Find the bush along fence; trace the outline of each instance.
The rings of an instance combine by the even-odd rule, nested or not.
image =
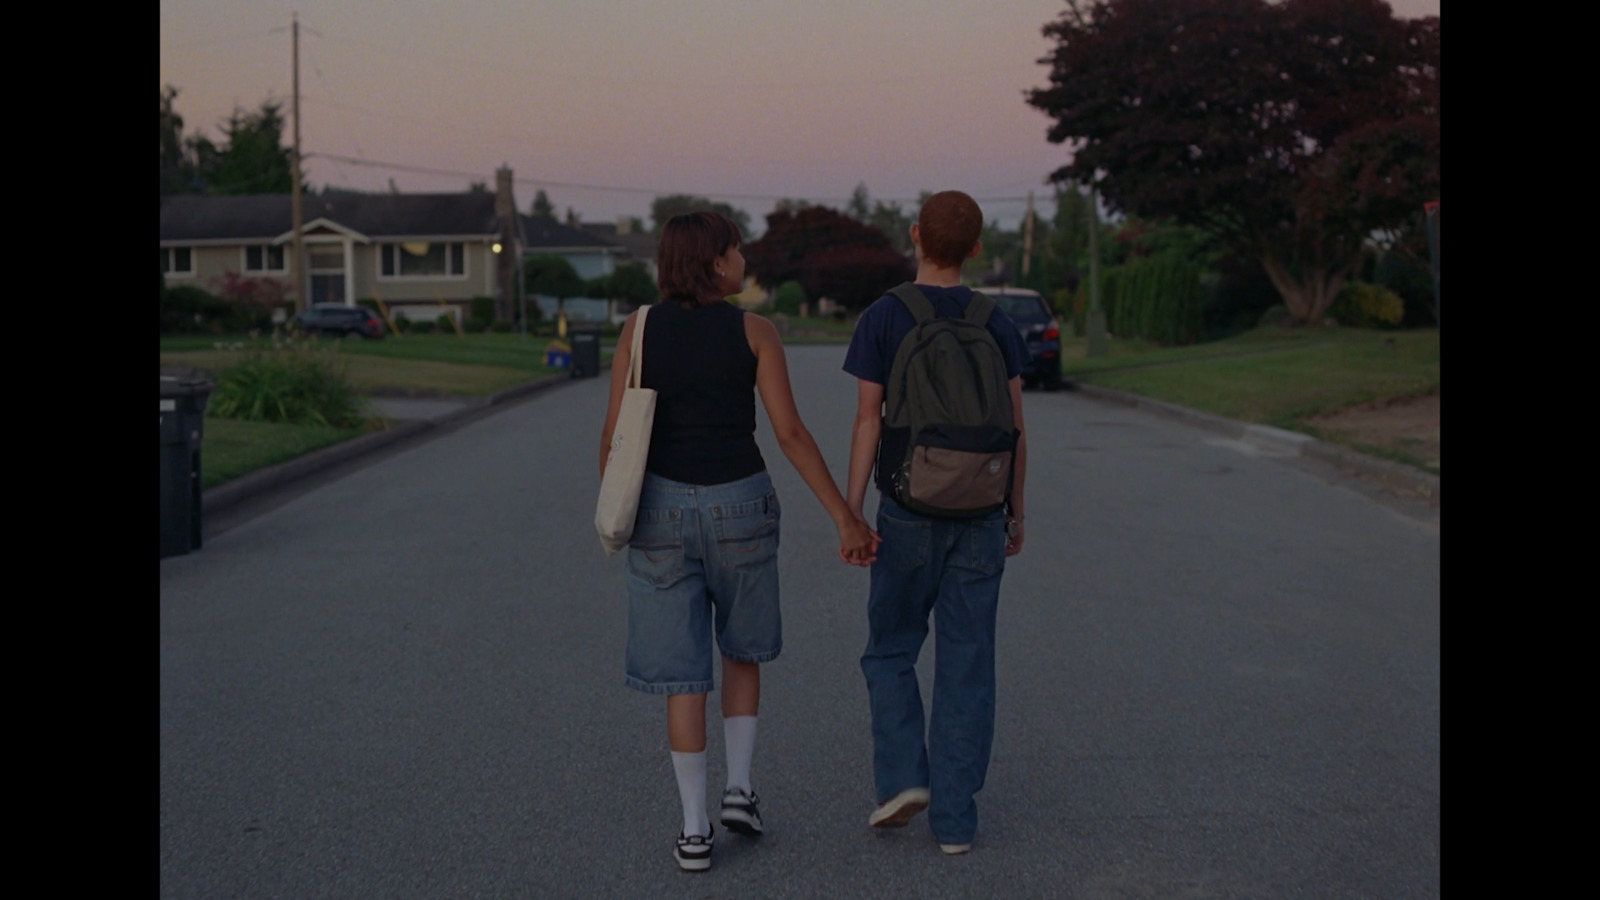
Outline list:
[[[1196,343],[1205,338],[1204,308],[1205,296],[1200,266],[1178,257],[1145,257],[1103,270],[1101,274],[1101,301],[1109,331],[1117,337],[1142,339],[1168,346]],[[1084,333],[1090,286],[1085,279],[1070,300],[1070,312],[1073,332],[1081,337]]]

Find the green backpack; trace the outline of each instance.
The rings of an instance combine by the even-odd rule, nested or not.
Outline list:
[[[891,291],[908,308],[916,323],[898,347],[888,382],[878,465],[889,472],[895,501],[908,510],[925,516],[955,518],[983,516],[1005,507],[1010,495],[1016,440],[1015,423],[1005,359],[986,325],[997,304],[990,298],[976,291],[962,318],[940,318],[928,298],[912,283],[903,283]]]

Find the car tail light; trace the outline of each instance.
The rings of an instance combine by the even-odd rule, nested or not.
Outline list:
[[[1060,335],[1059,329],[1056,327],[1051,327],[1046,330],[1043,335],[1043,340],[1058,340]]]

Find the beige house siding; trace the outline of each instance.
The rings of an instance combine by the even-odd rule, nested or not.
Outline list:
[[[190,246],[193,273],[166,272],[168,286],[188,285],[214,292],[226,272],[231,271],[238,272],[242,270],[242,246],[203,247]]]
[[[386,303],[428,302],[436,304],[440,297],[447,301],[467,302],[474,296],[495,296],[498,282],[495,256],[489,246],[483,242],[464,241],[465,277],[431,278],[425,279],[380,277],[380,247],[388,241],[376,241],[370,245],[358,245],[355,249],[355,268],[351,282],[352,296],[356,298],[381,297]]]
[[[471,241],[451,241],[465,244],[465,275],[461,277],[415,279],[380,278],[380,247],[389,241],[362,244],[352,239],[345,241],[307,241],[308,252],[313,243],[320,248],[344,250],[348,246],[347,300],[381,297],[389,305],[425,304],[436,309],[440,300],[466,311],[472,296],[495,296],[498,283],[495,255],[487,243]],[[252,277],[289,278],[286,271],[244,271],[244,244],[197,246],[171,242],[163,247],[188,247],[191,253],[193,273],[167,272],[169,286],[191,285],[214,293],[228,271],[237,272]]]

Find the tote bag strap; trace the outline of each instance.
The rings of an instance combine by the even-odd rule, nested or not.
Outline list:
[[[627,387],[633,388],[642,387],[642,341],[646,317],[651,307],[642,305],[639,309],[631,342],[630,365]]]

